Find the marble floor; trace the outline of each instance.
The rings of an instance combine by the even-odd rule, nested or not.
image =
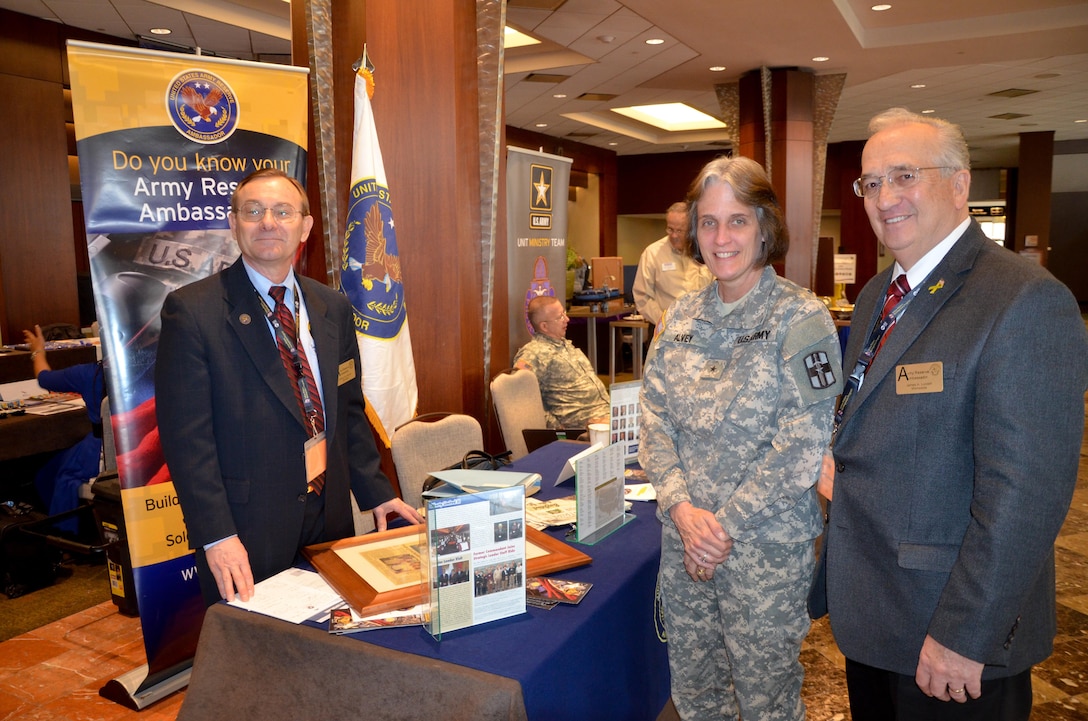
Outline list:
[[[51,721],[173,721],[184,697],[184,690],[141,712],[131,711],[97,695],[102,684],[145,663],[140,621],[120,614],[108,601],[0,644],[0,720]],[[1058,635],[1053,656],[1035,669],[1033,679],[1035,700],[1031,721],[1088,721],[1088,437],[1086,433],[1079,466],[1077,489],[1066,521],[1056,544],[1057,564]],[[814,623],[801,653],[807,674],[803,691],[810,721],[849,721],[842,656],[838,651],[825,619]],[[662,719],[675,718],[674,712],[663,714]]]

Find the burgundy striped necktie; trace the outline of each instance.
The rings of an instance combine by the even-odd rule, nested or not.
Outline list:
[[[304,349],[299,340],[294,316],[284,302],[286,288],[282,286],[272,286],[269,290],[269,294],[275,301],[274,313],[286,336],[294,340],[302,376],[315,411],[314,424],[317,433],[323,432],[325,425],[323,407],[316,383]],[[307,416],[292,352],[285,342],[282,334],[277,334],[277,343],[283,365],[292,384],[299,407],[308,428],[309,420]],[[323,472],[309,483],[310,488],[319,495],[324,485],[325,476]]]
[[[881,318],[887,318],[906,294],[910,292],[910,287],[905,274],[899,274],[889,286],[883,306]],[[894,327],[896,322],[895,316],[893,317],[882,335],[877,347],[873,355],[875,357],[878,353]]]

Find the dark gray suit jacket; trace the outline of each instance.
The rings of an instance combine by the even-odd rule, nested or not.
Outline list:
[[[929,276],[886,342],[847,409],[834,448],[836,474],[827,541],[827,591],[831,624],[838,646],[849,659],[913,677],[925,634],[960,654],[986,664],[983,679],[1016,674],[1050,655],[1055,629],[1054,540],[1066,514],[1075,484],[1084,418],[1084,393],[1088,383],[1088,335],[1072,293],[1045,270],[988,240],[974,222]],[[850,373],[890,281],[890,269],[869,282],[858,297],[843,367]],[[941,373],[942,392],[897,394],[897,377],[924,371]]]
[[[210,577],[202,552],[203,545],[237,533],[247,550],[256,581],[291,566],[298,550],[306,500],[306,483],[303,447],[308,435],[300,409],[254,289],[240,259],[225,271],[172,292],[164,301],[156,370],[156,405],[163,450],[184,514],[191,548],[195,548],[203,587]],[[391,484],[379,468],[379,458],[366,417],[361,387],[361,368],[350,303],[341,294],[306,277],[300,278],[320,367],[328,443],[324,503],[325,541],[354,535],[349,487],[364,510],[394,498]]]

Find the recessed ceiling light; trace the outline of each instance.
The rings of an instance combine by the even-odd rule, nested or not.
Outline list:
[[[157,35],[168,35],[173,32],[168,28],[150,28],[149,33]]]
[[[920,84],[912,84],[910,87],[913,89],[922,89],[926,87],[926,86],[927,85],[923,84],[918,83]]]
[[[1073,122],[1075,123],[1088,123],[1088,119],[1078,119]]]
[[[607,144],[610,146],[617,146],[618,144],[619,143],[615,141],[611,141]]]
[[[556,93],[558,94],[553,94],[553,98],[559,99],[566,98],[568,94],[560,93]]]
[[[548,124],[546,123],[537,123],[536,122],[535,127],[540,128],[544,128],[548,126]]]
[[[871,10],[878,12],[889,10],[892,6],[889,4],[879,4],[871,6]]]
[[[925,110],[921,110],[922,114],[930,114],[935,113],[935,109],[923,109]]]
[[[829,61],[830,58],[826,56],[817,56],[812,58],[813,63],[814,62],[825,62]]]
[[[645,44],[652,45],[658,45],[663,44],[666,40],[659,38],[650,38],[645,41]]]
[[[713,66],[709,67],[709,70],[713,72],[721,72],[725,70],[726,70],[726,66],[725,66],[715,65],[717,66]]]
[[[727,127],[723,122],[686,104],[680,103],[668,103],[664,104],[647,105],[618,108],[612,108],[612,111],[639,121],[670,132],[716,129]]]

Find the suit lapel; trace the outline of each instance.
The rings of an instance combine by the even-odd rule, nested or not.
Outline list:
[[[257,299],[257,293],[249,279],[240,259],[225,272],[226,290],[227,320],[260,375],[288,411],[297,418],[299,424],[305,426],[296,396],[281,360],[278,349],[268,328],[263,309]]]
[[[849,403],[843,419],[844,424],[864,403],[881,382],[896,366],[902,357],[916,341],[944,305],[958,292],[971,268],[980,249],[980,237],[985,238],[976,224],[972,222],[962,236],[929,275],[894,328],[873,364],[867,371],[862,387]],[[890,271],[879,276],[881,280],[880,291],[876,299],[877,305],[882,304],[885,289],[890,281]],[[877,307],[872,312],[880,312]]]

